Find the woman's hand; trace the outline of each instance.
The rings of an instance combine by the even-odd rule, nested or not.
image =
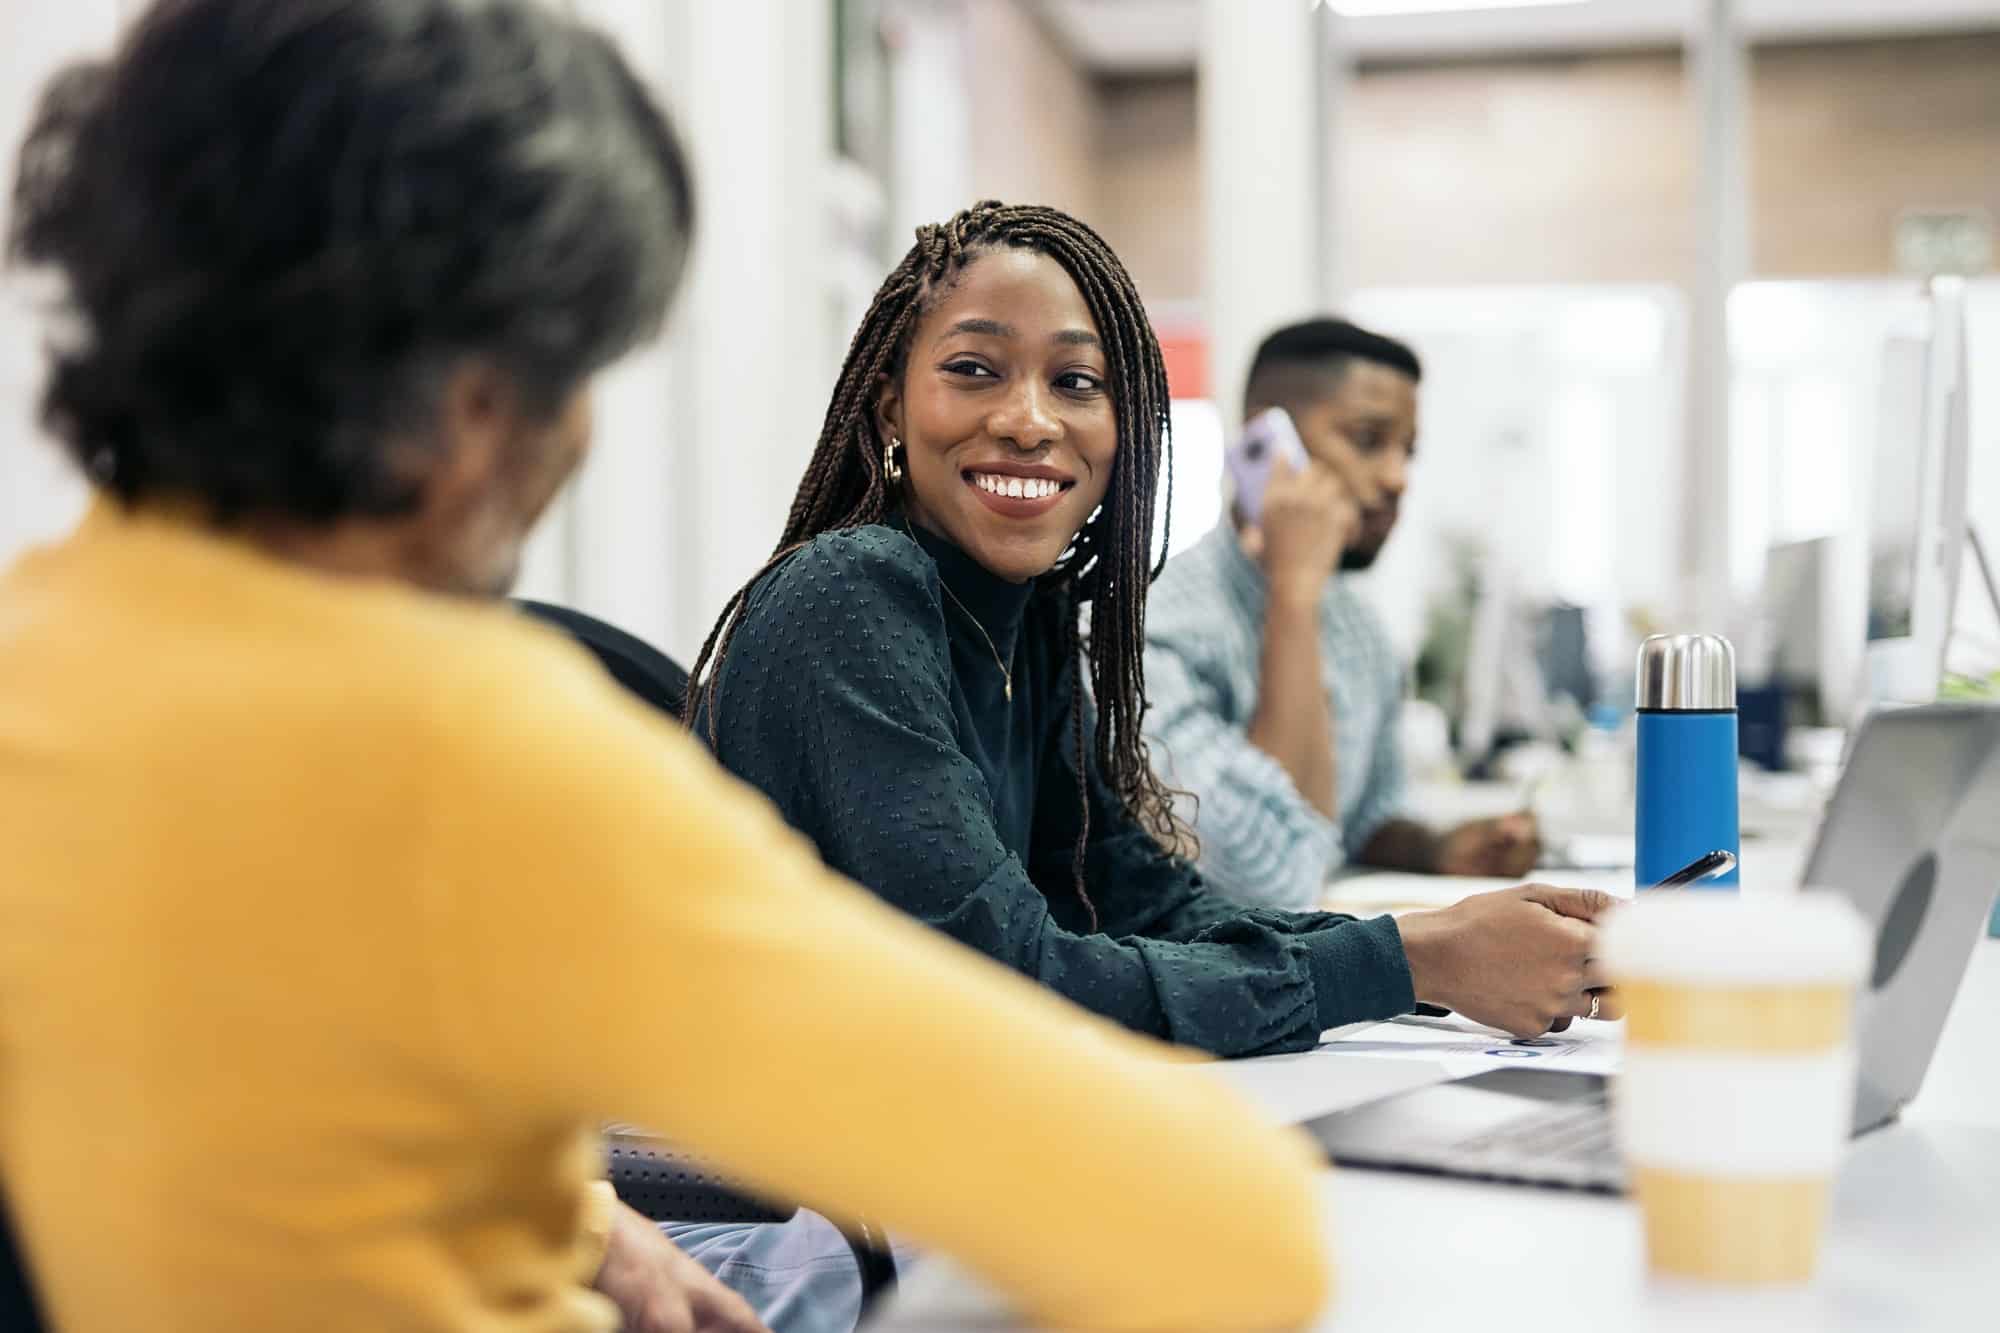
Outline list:
[[[1567,1028],[1572,1018],[1589,1016],[1618,1018],[1616,993],[1609,990],[1593,959],[1597,918],[1618,901],[1603,892],[1530,885],[1523,888],[1475,895],[1441,911],[1411,913],[1398,919],[1417,1001],[1442,1005],[1474,1020],[1524,1038]]]

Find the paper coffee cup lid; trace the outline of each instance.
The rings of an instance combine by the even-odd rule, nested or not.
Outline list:
[[[1845,897],[1820,891],[1769,897],[1705,891],[1642,893],[1636,902],[1616,910],[1603,924],[1598,951],[1613,982],[1639,980],[1725,985],[1855,984],[1867,973],[1873,943],[1863,921]]]

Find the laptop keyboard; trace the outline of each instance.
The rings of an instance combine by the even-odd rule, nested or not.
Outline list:
[[[1602,1096],[1534,1108],[1494,1128],[1448,1145],[1443,1154],[1454,1172],[1486,1178],[1587,1188],[1618,1189],[1623,1179],[1607,1100]]]
[[[1533,1109],[1491,1131],[1452,1144],[1453,1153],[1474,1156],[1494,1154],[1582,1162],[1616,1163],[1617,1158],[1608,1110],[1602,1100],[1582,1105],[1564,1105]]]
[[[1421,1172],[1475,1179],[1622,1194],[1626,1174],[1614,1141],[1608,1081],[1600,1075],[1550,1070],[1499,1069],[1391,1096],[1323,1116],[1307,1125],[1331,1159],[1345,1165]]]

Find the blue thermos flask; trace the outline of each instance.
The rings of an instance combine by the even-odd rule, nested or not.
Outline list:
[[[1637,665],[1636,883],[1641,890],[1659,883],[1691,863],[1719,849],[1740,857],[1738,798],[1738,721],[1733,647],[1726,639],[1711,635],[1661,635],[1648,638],[1640,647]],[[1740,877],[1733,867],[1728,873],[1699,883],[1698,888],[1736,890]]]

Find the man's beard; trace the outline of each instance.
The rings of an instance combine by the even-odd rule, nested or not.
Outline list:
[[[1376,562],[1395,528],[1398,516],[1396,510],[1392,508],[1385,511],[1369,513],[1370,522],[1364,523],[1360,534],[1364,539],[1372,535],[1374,539],[1369,545],[1351,545],[1343,550],[1339,565],[1341,572],[1358,572],[1367,570]]]

